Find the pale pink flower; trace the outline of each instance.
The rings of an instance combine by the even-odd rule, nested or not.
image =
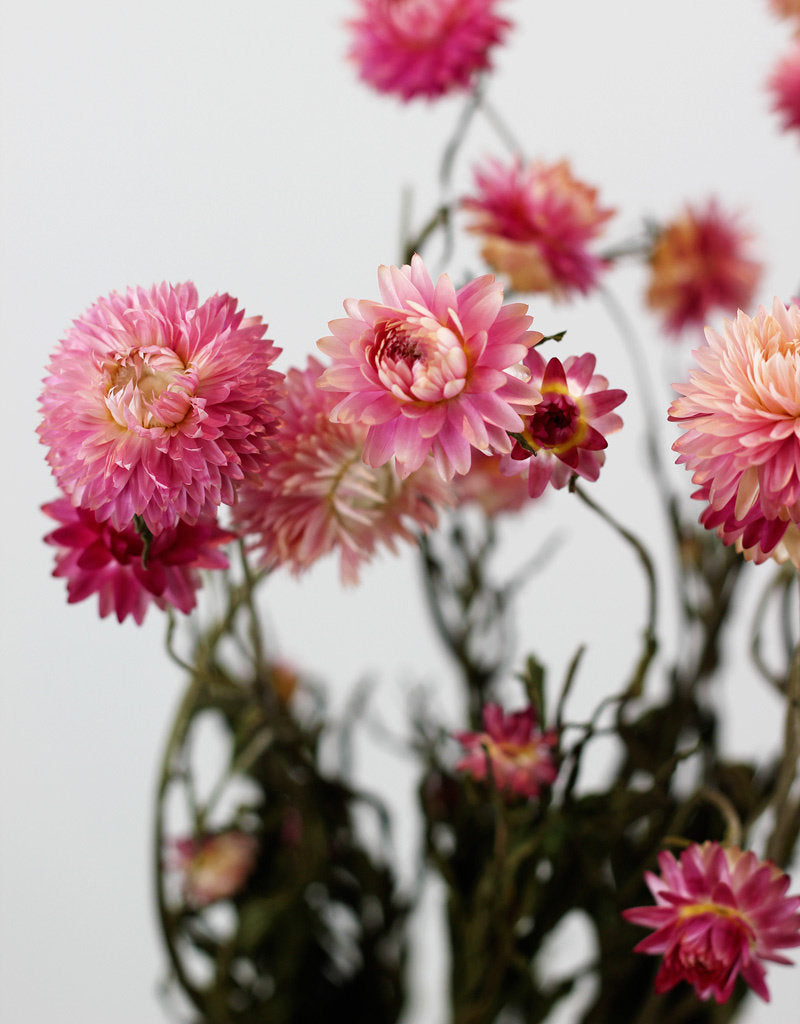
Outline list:
[[[190,283],[174,286],[164,283],[147,291],[139,288],[98,300],[71,328],[50,361],[41,399],[43,418],[38,431],[58,483],[74,504],[94,511],[98,519],[123,532],[138,515],[154,535],[182,520],[191,523],[213,514],[219,503],[233,504],[237,482],[262,469],[269,435],[275,430],[274,399],[282,375],[268,368],[279,352],[264,336],[265,326],[258,317],[245,318],[229,295],[215,295],[199,305],[196,289]]]
[[[453,91],[469,89],[476,73],[490,68],[489,51],[503,39],[512,23],[495,13],[500,0],[358,0],[359,16],[348,23],[353,37],[347,57],[356,65],[361,79],[380,92],[398,94],[405,102],[416,97],[432,99]]]
[[[356,584],[360,566],[372,557],[381,544],[394,552],[397,540],[415,541],[416,531],[423,531],[437,524],[437,507],[450,502],[450,492],[430,461],[425,463],[414,473],[401,480],[389,463],[375,468],[364,463],[362,457],[368,430],[363,424],[331,422],[330,415],[338,397],[316,387],[324,367],[311,357],[305,371],[293,369],[286,374],[286,394],[280,406],[284,424],[274,438],[269,464],[259,481],[251,481],[241,487],[234,516],[241,531],[251,536],[265,566],[288,564],[295,573],[301,573],[330,551],[339,551],[342,581]]]
[[[704,328],[710,313],[717,311],[732,314],[750,304],[761,273],[761,265],[751,257],[748,248],[751,236],[739,227],[735,218],[723,212],[713,198],[703,207],[687,206],[683,212],[660,231],[650,256],[650,280],[646,295],[647,304],[662,317],[667,332],[676,336],[686,328]]]
[[[503,304],[503,287],[490,275],[476,278],[456,291],[447,275],[441,275],[434,286],[421,258],[416,254],[408,267],[381,266],[378,273],[382,302],[349,299],[344,304],[348,317],[330,322],[332,334],[317,343],[333,361],[318,383],[325,389],[345,393],[330,414],[339,423],[361,423],[368,428],[363,461],[375,468],[393,459],[401,478],[420,468],[430,453],[444,479],[469,471],[472,450],[509,452],[508,432],[522,429],[521,415],[530,410],[541,397],[534,387],[514,374],[521,359],[542,335],[528,330],[532,321],[525,304]]]
[[[644,875],[657,905],[637,907],[622,912],[625,919],[656,930],[636,946],[634,951],[665,956],[655,981],[656,992],[663,993],[683,980],[692,984],[698,997],[723,1003],[730,998],[738,974],[763,999],[769,1001],[763,961],[792,964],[777,950],[800,945],[800,896],[786,897],[791,879],[770,861],[760,862],[753,852],[708,841],[700,845],[693,843],[681,853],[679,862],[666,850],[658,855],[661,876],[648,872]]]
[[[175,608],[187,614],[196,605],[195,593],[202,583],[198,569],[219,569],[228,567],[228,559],[218,548],[233,538],[233,534],[219,528],[215,520],[201,520],[193,524],[179,522],[153,538],[143,565],[144,541],[132,524],[118,531],[107,522],[100,522],[92,510],[74,507],[67,498],[62,497],[42,506],[42,510],[61,525],[46,536],[44,541],[56,548],[54,576],[67,579],[68,603],[80,602],[94,594],[98,595],[100,616],[104,617],[114,612],[121,623],[129,614],[140,625],[150,604],[155,603],[160,609]]]
[[[502,464],[505,456],[484,454],[480,452],[473,452],[470,469],[466,474],[455,476],[451,482],[451,488],[454,495],[454,502],[457,507],[472,505],[479,507],[488,517],[493,518],[499,514],[517,512],[530,501],[527,480],[521,475],[503,475]]]
[[[589,251],[588,244],[600,234],[606,221],[615,213],[613,209],[601,207],[597,198],[597,190],[574,177],[566,160],[551,164],[538,161],[525,164],[518,158],[507,166],[494,159],[475,171],[476,194],[462,200],[463,208],[475,214],[467,229],[484,237],[482,255],[491,268],[508,276],[513,287],[521,292],[548,292],[559,299],[575,291],[586,293],[593,287],[606,263]]]
[[[227,831],[196,837],[175,840],[172,845],[174,856],[174,867],[182,874],[182,889],[185,902],[194,909],[200,909],[214,902],[236,896],[255,867],[259,846],[256,838],[239,830],[232,829]]]
[[[539,729],[533,707],[506,715],[498,704],[489,703],[483,707],[483,732],[456,732],[455,737],[466,750],[466,755],[458,761],[455,768],[479,781],[486,780],[490,765],[494,784],[498,791],[528,797],[537,797],[543,788],[552,784],[558,774],[552,750],[557,746],[557,734],[553,729],[543,732]]]
[[[612,411],[626,399],[626,392],[620,389],[608,389],[608,379],[594,372],[596,360],[595,355],[569,356],[563,362],[555,356],[545,361],[537,349],[531,349],[523,363],[531,372],[531,381],[541,392],[542,400],[525,420],[525,424],[509,455],[502,459],[503,472],[511,474],[527,471],[529,494],[538,498],[549,484],[557,489],[564,488],[574,473],[592,482],[597,479],[605,458],[606,436],[622,428],[622,419]]]
[[[779,61],[768,80],[767,86],[772,96],[773,110],[781,116],[783,130],[800,129],[800,41],[796,41],[791,51]]]
[[[672,446],[700,489],[694,495],[711,506],[701,519],[708,528],[715,529],[726,543],[740,542],[754,560],[759,562],[783,541],[787,523],[800,523],[800,438],[796,429],[800,412],[800,307],[795,302],[788,306],[776,298],[770,310],[762,306],[753,318],[740,311],[735,321],[724,321],[722,334],[706,329],[707,345],[694,352],[698,368],[691,371],[689,383],[674,385],[680,396],[670,406],[669,416],[686,430]],[[797,547],[790,535],[786,552],[791,559]]]

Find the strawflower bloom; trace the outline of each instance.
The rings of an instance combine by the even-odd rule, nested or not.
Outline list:
[[[552,751],[557,746],[557,733],[553,730],[542,732],[538,726],[535,711],[532,707],[506,715],[499,705],[491,703],[484,706],[482,715],[484,731],[455,733],[455,737],[466,750],[466,755],[457,762],[456,769],[479,781],[486,780],[490,765],[494,784],[498,791],[530,798],[538,796],[544,787],[552,784],[558,774]]]
[[[800,306],[793,302],[788,307],[776,297],[770,310],[761,306],[753,318],[740,311],[735,321],[724,321],[722,333],[706,329],[707,345],[694,352],[698,367],[690,372],[690,382],[674,385],[680,396],[670,406],[669,418],[686,430],[673,444],[680,464],[685,464],[699,490],[694,495],[711,506],[700,519],[708,529],[715,529],[726,543],[738,543],[758,562],[778,548],[779,557],[785,554],[800,567],[793,532],[786,533],[789,525],[800,523],[800,439],[796,430],[800,409]]]
[[[494,159],[475,171],[476,194],[462,200],[463,208],[474,214],[467,229],[484,237],[482,255],[491,268],[507,276],[515,289],[524,292],[548,292],[558,299],[577,291],[586,294],[596,283],[606,263],[589,251],[588,244],[602,232],[604,224],[614,213],[613,209],[600,207],[597,190],[574,177],[566,160],[551,165],[537,160],[526,165],[518,157],[509,167]]]
[[[509,452],[508,432],[522,429],[521,415],[531,410],[541,396],[535,388],[517,376],[519,362],[542,335],[528,330],[532,320],[524,303],[503,304],[503,287],[490,275],[476,278],[456,291],[447,275],[441,275],[434,286],[421,258],[416,254],[408,267],[381,266],[378,272],[381,302],[348,299],[344,304],[348,317],[328,324],[333,334],[318,341],[319,348],[334,360],[318,382],[323,389],[345,393],[330,414],[339,423],[361,423],[368,428],[363,461],[375,468],[393,459],[401,478],[420,468],[430,453],[444,480],[469,471],[472,450]]]
[[[192,908],[199,909],[219,900],[231,898],[239,892],[255,867],[259,846],[256,838],[239,830],[231,830],[202,836],[175,840],[172,845],[175,862],[173,866],[182,874],[183,899]]]
[[[62,497],[42,506],[42,510],[60,525],[45,537],[45,542],[56,548],[54,576],[67,579],[68,603],[79,602],[97,593],[101,618],[114,612],[121,623],[129,614],[140,625],[149,605],[154,602],[160,609],[175,608],[187,614],[196,604],[195,592],[202,584],[198,569],[219,569],[228,567],[228,559],[218,548],[233,538],[233,534],[218,527],[214,518],[191,524],[181,522],[153,537],[143,565],[144,541],[133,525],[117,531],[107,522],[100,522],[92,510],[74,507],[68,499]]]
[[[465,475],[453,477],[451,487],[456,507],[475,506],[481,509],[489,519],[501,514],[517,512],[530,502],[527,480],[521,475],[503,475],[502,468],[504,456],[483,454],[474,451],[469,471]]]
[[[213,514],[220,503],[233,504],[237,482],[261,469],[268,439],[275,428],[274,398],[282,375],[268,368],[279,352],[265,336],[260,317],[245,318],[230,295],[214,295],[201,305],[193,284],[162,284],[147,290],[136,288],[98,300],[69,331],[51,359],[40,402],[43,416],[38,432],[48,450],[48,460],[59,484],[75,505],[93,510],[98,519],[123,532],[138,515],[154,535],[181,521],[192,523]]]
[[[769,1001],[763,961],[792,964],[777,950],[800,945],[800,896],[786,896],[791,879],[770,861],[760,862],[754,853],[708,841],[700,845],[694,843],[681,853],[679,862],[666,850],[658,855],[661,876],[647,871],[645,878],[657,905],[632,908],[623,912],[625,919],[656,930],[636,946],[634,951],[665,956],[654,983],[657,993],[664,993],[683,980],[692,984],[698,997],[705,1000],[712,996],[719,1004],[729,1000],[738,974],[763,999]]]
[[[542,400],[525,420],[525,425],[509,456],[503,458],[503,472],[511,474],[527,471],[528,486],[531,497],[539,497],[549,485],[559,489],[567,485],[572,475],[576,474],[590,481],[597,479],[605,458],[606,436],[622,428],[622,419],[612,411],[626,399],[626,391],[608,388],[608,379],[594,372],[596,359],[592,353],[567,357],[563,363],[556,357],[545,360],[537,349],[532,349],[525,358],[525,365],[531,372],[531,380],[541,392]]]
[[[433,99],[450,92],[468,89],[473,82],[475,74],[490,67],[489,51],[503,39],[511,23],[497,14],[498,0],[359,0],[359,15],[348,24],[353,36],[348,56],[355,65],[362,80],[380,92],[398,95],[405,101],[418,97]]]
[[[414,541],[416,531],[425,530],[437,523],[437,507],[450,501],[449,490],[430,461],[402,480],[388,463],[378,467],[367,466],[362,459],[368,428],[361,424],[331,422],[330,415],[339,397],[316,387],[324,368],[316,359],[309,358],[306,370],[290,369],[286,378],[286,393],[281,405],[283,425],[273,440],[270,462],[260,480],[242,485],[234,514],[238,526],[261,552],[261,562],[268,567],[286,564],[298,574],[331,551],[339,551],[342,582],[357,583],[360,566],[371,558],[381,545],[396,551],[396,540]]]
[[[677,335],[687,328],[704,328],[711,311],[733,314],[750,303],[761,273],[761,265],[752,258],[748,250],[750,235],[739,227],[735,218],[723,212],[714,198],[703,207],[687,206],[679,216],[660,231],[650,256],[650,280],[646,295],[647,304],[663,318],[664,326],[668,334]]]
[[[772,98],[773,110],[781,117],[783,130],[800,129],[800,40],[794,44],[793,49],[779,61],[768,80],[767,86]]]

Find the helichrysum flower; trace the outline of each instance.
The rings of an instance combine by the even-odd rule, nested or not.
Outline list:
[[[258,853],[259,845],[256,838],[239,830],[234,829],[199,837],[175,840],[171,846],[175,855],[174,867],[182,874],[182,889],[185,902],[194,909],[199,909],[219,900],[231,898],[239,892],[254,868]]]
[[[676,335],[687,328],[704,328],[711,312],[734,313],[750,303],[761,273],[761,265],[752,258],[748,250],[750,235],[739,227],[735,218],[723,212],[713,198],[704,207],[688,206],[679,216],[660,231],[650,256],[650,279],[646,295],[647,304],[662,317],[667,332]]]
[[[533,707],[506,715],[499,705],[490,703],[483,708],[483,732],[456,732],[455,737],[467,751],[456,765],[456,770],[467,774],[479,781],[486,779],[490,766],[494,785],[501,792],[527,797],[537,797],[545,786],[550,786],[558,774],[552,750],[557,746],[557,733],[552,730],[543,732],[539,729]]]
[[[738,974],[763,1000],[769,1000],[763,962],[793,963],[777,950],[800,945],[800,896],[786,896],[791,879],[770,861],[760,862],[754,853],[708,841],[700,845],[694,843],[682,852],[678,862],[669,851],[659,853],[660,876],[647,871],[645,878],[657,905],[631,908],[622,914],[627,920],[656,930],[634,948],[638,952],[665,956],[654,983],[657,993],[665,992],[683,980],[693,985],[699,998],[725,1002],[730,998]]]
[[[318,383],[327,390],[344,393],[330,414],[339,423],[359,423],[368,427],[363,460],[374,468],[393,460],[401,478],[420,468],[430,453],[443,479],[469,471],[472,450],[509,452],[508,431],[522,430],[521,415],[531,410],[541,396],[533,386],[516,376],[518,364],[542,335],[528,330],[532,321],[525,304],[503,304],[503,287],[488,274],[456,290],[446,274],[434,285],[419,255],[414,256],[409,267],[381,266],[378,271],[381,302],[348,299],[344,304],[348,317],[330,322],[332,334],[317,343],[333,361]]]
[[[101,618],[114,612],[121,623],[130,614],[139,625],[152,602],[162,609],[175,608],[187,614],[195,605],[195,593],[201,583],[198,569],[227,568],[228,560],[218,547],[233,538],[232,534],[219,528],[214,518],[191,524],[181,522],[153,537],[144,563],[144,540],[132,524],[118,531],[107,522],[101,522],[91,510],[74,507],[67,498],[62,497],[42,506],[44,512],[61,525],[45,537],[45,541],[57,549],[53,575],[67,579],[68,603],[76,603],[97,593]]]
[[[482,255],[490,267],[507,276],[515,289],[524,292],[548,292],[558,298],[576,291],[586,293],[595,285],[605,262],[590,252],[589,243],[598,236],[614,211],[600,206],[596,189],[575,178],[566,160],[552,164],[536,161],[526,164],[518,158],[508,166],[492,159],[475,171],[476,193],[464,199],[461,205],[473,215],[467,229],[484,237]]]
[[[72,327],[52,357],[41,398],[42,418],[39,433],[58,483],[74,504],[92,510],[98,518],[123,532],[138,515],[154,535],[182,520],[191,523],[213,514],[219,503],[233,504],[237,482],[261,469],[268,438],[275,428],[274,397],[282,376],[269,368],[279,351],[264,336],[265,326],[258,317],[245,318],[232,296],[216,294],[200,305],[193,284],[170,285],[165,283],[147,290],[139,288],[98,300]]]
[[[380,92],[398,95],[405,101],[418,97],[432,99],[453,91],[469,89],[476,73],[490,67],[489,51],[502,40],[511,23],[497,14],[499,0],[358,0],[359,15],[348,24],[353,38],[348,55],[357,68],[361,79]]]
[[[465,475],[455,476],[451,482],[454,504],[458,507],[468,505],[480,507],[487,517],[492,518],[500,514],[509,513],[518,511],[530,501],[527,480],[519,475],[505,475],[502,471],[502,464],[505,456],[484,454],[480,452],[473,452],[470,469]]]
[[[538,498],[549,484],[558,489],[563,488],[574,473],[592,482],[597,479],[605,457],[606,436],[622,428],[622,419],[612,411],[626,399],[626,392],[620,389],[608,389],[608,379],[594,372],[596,360],[594,355],[569,356],[563,362],[555,356],[546,361],[537,349],[532,349],[525,358],[524,364],[531,372],[531,381],[541,392],[542,400],[525,420],[525,424],[509,455],[503,458],[503,471],[509,474],[527,471],[529,494]]]
[[[773,110],[781,117],[783,130],[800,129],[800,42],[796,42],[792,50],[779,61],[768,80],[767,85],[772,97]]]
[[[297,574],[333,550],[339,553],[343,582],[357,583],[359,568],[383,545],[394,551],[397,539],[415,540],[415,532],[437,524],[437,507],[450,501],[449,489],[429,461],[405,479],[400,479],[388,462],[376,468],[365,464],[362,458],[368,428],[362,424],[331,422],[330,414],[339,397],[316,387],[324,367],[311,357],[305,371],[293,369],[286,374],[286,394],[281,404],[283,424],[273,440],[270,462],[260,480],[242,485],[234,514],[241,531],[251,536],[265,566],[289,565]]]
[[[722,333],[706,329],[707,345],[694,352],[698,368],[691,371],[689,383],[674,385],[680,396],[671,404],[669,417],[686,430],[672,446],[700,489],[694,495],[711,506],[701,520],[709,529],[715,529],[726,543],[739,543],[759,562],[782,542],[789,524],[800,523],[800,440],[796,432],[800,413],[800,307],[793,303],[788,307],[776,297],[770,310],[760,306],[754,318],[740,311],[735,321],[724,321]],[[794,562],[797,546],[789,536],[787,554]]]

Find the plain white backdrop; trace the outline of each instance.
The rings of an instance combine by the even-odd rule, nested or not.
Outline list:
[[[182,682],[163,652],[160,614],[152,610],[143,628],[98,618],[94,601],[67,607],[63,582],[51,578],[51,552],[40,540],[48,524],[37,508],[56,493],[35,435],[39,383],[48,355],[71,321],[100,295],[135,284],[194,279],[202,296],[226,290],[270,323],[269,333],[284,350],[279,369],[303,362],[346,297],[375,297],[377,264],[398,261],[400,189],[413,185],[419,222],[436,202],[438,157],[462,107],[461,99],[404,105],[363,88],[344,59],[349,0],[313,4],[78,1],[60,5],[36,1],[5,6],[0,57],[2,84],[2,295],[0,305],[5,436],[2,498],[2,663],[0,909],[0,1017],[9,1024],[163,1022],[155,988],[164,966],[152,913],[149,836],[156,761]],[[517,25],[498,54],[489,93],[531,156],[568,159],[619,213],[608,229],[609,242],[635,234],[643,216],[670,217],[683,203],[715,195],[753,228],[766,270],[759,301],[796,294],[800,280],[800,144],[780,133],[763,86],[770,67],[789,46],[789,29],[770,16],[765,0],[676,0],[670,3],[509,0],[505,8]],[[265,595],[282,654],[327,680],[334,708],[366,673],[378,680],[382,718],[402,731],[406,691],[413,682],[432,685],[443,719],[461,725],[459,702],[422,607],[413,554],[370,565],[358,590],[341,591],[333,563],[322,564],[299,582],[278,577]],[[519,644],[544,656],[556,680],[578,643],[590,644],[576,699],[589,704],[613,688],[630,661],[642,614],[643,585],[628,555],[566,495],[558,494],[508,542],[505,569],[536,551],[558,524],[569,541],[526,593]],[[614,331],[596,299],[563,306],[535,300],[535,325],[547,333],[568,328],[567,351],[596,351],[600,371],[632,394],[622,411],[627,429],[613,440],[597,495],[663,553],[662,528],[641,457],[641,406]],[[724,680],[716,695],[727,716],[726,743],[744,755],[768,751],[779,733],[779,708],[746,666]],[[624,268],[609,279],[640,328],[666,408],[668,381],[685,372],[690,344],[667,350],[641,304],[642,276]],[[443,963],[436,955],[435,907],[419,927],[415,990],[407,1024],[442,1024]],[[389,755],[364,745],[360,766],[401,809],[400,846],[406,865],[411,862],[413,780]],[[796,1024],[800,973],[776,966],[768,973],[774,1004],[750,1006],[745,1024]],[[486,122],[477,121],[456,170],[457,187],[468,188],[472,161],[505,151]],[[479,269],[468,243],[451,270]]]

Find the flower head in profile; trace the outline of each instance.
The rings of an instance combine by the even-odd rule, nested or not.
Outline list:
[[[692,984],[698,997],[724,1003],[730,998],[738,974],[763,1000],[769,1000],[764,962],[793,963],[777,950],[800,945],[800,896],[786,896],[791,880],[770,861],[760,862],[754,853],[708,841],[700,845],[694,843],[682,852],[678,862],[669,851],[658,854],[661,876],[647,871],[645,878],[656,902],[655,906],[641,906],[624,911],[623,916],[630,921],[656,930],[635,947],[636,951],[665,957],[655,980],[656,992],[663,993],[682,981]]]
[[[414,256],[409,267],[382,266],[378,272],[381,302],[348,299],[344,304],[348,317],[330,322],[331,335],[320,340],[317,346],[334,361],[318,381],[321,388],[344,394],[330,412],[336,422],[367,426],[364,462],[375,468],[393,460],[401,478],[420,468],[430,454],[444,480],[469,471],[472,450],[509,452],[508,432],[523,429],[521,416],[532,409],[540,397],[534,386],[516,376],[519,362],[542,335],[528,330],[532,321],[525,304],[503,304],[503,288],[490,274],[473,280],[457,290],[445,274],[434,285],[419,255]]]
[[[418,97],[433,99],[450,92],[469,89],[476,73],[490,68],[489,51],[503,39],[511,23],[497,14],[499,0],[358,0],[359,15],[348,24],[353,38],[348,55],[357,68],[361,79],[380,92],[398,95],[405,101]]]
[[[557,489],[564,488],[574,473],[592,482],[597,479],[605,457],[606,436],[622,428],[622,420],[613,410],[626,399],[626,391],[608,388],[608,379],[594,372],[596,360],[594,355],[569,356],[563,362],[555,356],[546,361],[536,349],[532,349],[525,358],[525,365],[531,372],[531,380],[541,392],[542,400],[525,420],[524,428],[519,434],[510,454],[503,459],[503,472],[511,474],[527,471],[529,494],[538,498],[550,484]]]
[[[672,446],[699,489],[694,496],[710,505],[701,520],[708,529],[715,529],[726,543],[738,543],[754,561],[761,561],[775,550],[795,562],[797,545],[787,527],[800,521],[800,307],[795,302],[788,306],[776,297],[770,310],[762,306],[752,318],[740,311],[735,321],[724,321],[722,333],[706,329],[707,345],[693,353],[699,366],[690,372],[690,382],[674,385],[680,396],[673,401],[668,416],[685,430]]]
[[[371,558],[382,544],[394,552],[397,539],[413,541],[416,532],[436,525],[438,507],[451,501],[448,489],[430,461],[402,480],[389,463],[376,467],[366,465],[362,458],[368,430],[363,424],[331,422],[330,415],[338,397],[316,387],[324,367],[311,357],[305,371],[291,369],[286,376],[286,393],[281,405],[283,424],[273,440],[270,462],[260,480],[246,483],[240,489],[234,516],[241,531],[251,536],[265,566],[289,565],[295,573],[302,572],[331,550],[339,552],[342,578],[345,583],[357,583],[359,567]]]
[[[605,262],[590,252],[589,243],[598,236],[614,211],[599,204],[596,189],[574,177],[566,160],[551,165],[538,161],[525,164],[518,158],[508,166],[492,159],[475,171],[476,193],[462,200],[463,207],[474,215],[467,229],[483,237],[482,255],[491,268],[507,276],[515,289],[524,292],[547,292],[558,298],[577,292],[586,293],[596,284]]]
[[[233,534],[220,528],[213,518],[189,524],[182,521],[154,536],[143,560],[145,542],[133,524],[119,531],[108,523],[100,521],[92,510],[74,507],[68,499],[62,497],[42,506],[43,511],[60,525],[45,537],[45,541],[57,549],[53,575],[67,579],[68,603],[77,603],[97,593],[101,618],[114,612],[121,623],[129,614],[140,625],[149,606],[152,602],[162,609],[175,608],[186,614],[196,605],[195,593],[202,583],[198,570],[227,568],[228,560],[219,547],[233,538]]]
[[[261,469],[269,437],[276,427],[274,401],[282,375],[268,368],[279,352],[265,336],[260,318],[246,318],[229,295],[215,295],[200,305],[193,284],[162,284],[147,290],[139,288],[98,300],[73,326],[52,357],[41,398],[42,421],[38,431],[56,480],[74,504],[93,511],[100,521],[108,521],[115,530],[124,531],[138,515],[154,535],[183,521],[191,524],[214,513],[220,503],[233,504],[237,482]]]
[[[470,469],[465,475],[455,476],[451,482],[451,487],[456,507],[475,506],[481,509],[489,519],[501,514],[517,512],[531,501],[526,478],[519,475],[505,475],[502,471],[504,456],[484,454],[480,452],[473,452]]]
[[[761,265],[752,258],[748,250],[750,235],[739,227],[735,218],[723,212],[713,198],[703,207],[687,206],[681,214],[660,231],[650,256],[650,279],[646,295],[647,304],[662,317],[666,331],[675,336],[687,328],[704,328],[710,313],[715,311],[732,314],[750,303],[761,273]]]
[[[486,779],[490,766],[494,783],[498,791],[531,798],[539,795],[543,787],[551,785],[558,774],[553,753],[557,743],[557,733],[553,730],[543,732],[539,729],[533,707],[505,715],[500,705],[489,703],[483,709],[483,732],[457,732],[455,736],[467,753],[456,763],[456,770],[463,772],[480,781]]]
[[[259,846],[256,838],[239,830],[231,830],[195,837],[175,840],[172,845],[174,856],[174,866],[182,876],[182,886],[184,901],[192,908],[199,909],[219,900],[231,898],[239,892],[255,867]]]
[[[777,64],[767,82],[767,86],[772,98],[773,110],[780,116],[783,130],[800,129],[800,41],[796,41],[793,47]]]

